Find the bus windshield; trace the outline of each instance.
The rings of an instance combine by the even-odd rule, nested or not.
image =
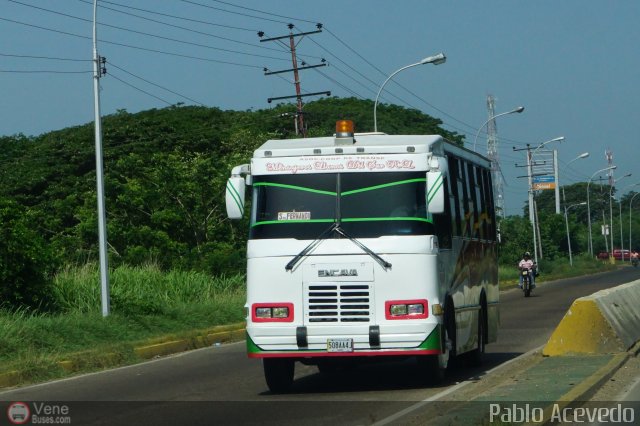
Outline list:
[[[355,238],[373,238],[389,235],[433,235],[433,225],[426,213],[426,200],[425,196],[426,172],[385,172],[381,173],[354,173],[275,175],[254,176],[250,239],[274,239],[281,238],[314,239],[332,223],[339,222],[344,231]],[[334,233],[328,238],[336,238],[340,236]]]

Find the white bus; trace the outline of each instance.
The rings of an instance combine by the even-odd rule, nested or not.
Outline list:
[[[235,167],[227,184],[226,202],[229,218],[236,219],[243,217],[246,185],[252,188],[250,226],[247,249],[247,356],[262,359],[267,385],[272,392],[286,392],[293,383],[295,361],[318,366],[321,373],[375,357],[417,357],[420,372],[430,379],[441,379],[450,359],[468,352],[468,357],[479,362],[486,343],[497,340],[499,296],[495,213],[489,159],[433,135],[389,135],[381,133],[354,134],[351,121],[339,121],[336,136],[268,141],[255,151],[250,164]]]

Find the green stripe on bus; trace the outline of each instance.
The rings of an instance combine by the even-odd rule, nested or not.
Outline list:
[[[286,224],[297,223],[331,223],[335,222],[335,219],[312,219],[308,220],[287,220],[277,221],[279,220],[265,221],[257,222],[251,225],[251,227],[262,225]]]
[[[414,221],[419,221],[423,222],[432,223],[432,220],[426,218],[416,217],[377,217],[373,218],[343,218],[341,222],[358,222],[381,221],[401,221],[405,220]]]
[[[373,218],[343,218],[341,222],[364,222],[387,221],[417,221],[429,223],[433,223],[431,219],[416,217],[377,217]],[[334,219],[313,219],[311,220],[297,220],[267,221],[257,222],[251,225],[253,227],[261,225],[275,225],[280,224],[303,223],[331,223],[335,221]]]
[[[273,183],[267,182],[258,182],[253,184],[256,186],[265,186],[278,187],[280,188],[296,190],[310,192],[325,195],[330,195],[335,196],[338,194],[335,192],[320,190],[306,187],[284,184]]]
[[[354,190],[341,192],[341,196],[345,196],[380,189],[403,184],[422,182],[426,182],[426,178],[415,178],[417,179],[412,179],[394,182],[362,188]],[[320,190],[311,188],[293,185],[275,183],[265,182],[258,182],[253,185],[256,186],[265,186],[280,187],[280,188],[297,190],[327,195],[337,196],[336,192]]]
[[[427,202],[430,202],[438,191],[439,191],[442,186],[444,182],[442,176],[443,175],[440,175],[438,180],[431,185],[429,185],[430,187],[427,196]]]
[[[422,343],[418,347],[418,349],[436,349],[441,350],[440,325],[438,325]]]
[[[385,188],[398,185],[410,183],[422,182],[426,182],[426,178],[415,178],[417,179],[412,179],[394,182],[389,183],[385,184],[377,185],[354,190],[342,192],[341,195],[346,196],[362,192],[368,191]]]
[[[228,181],[227,184],[227,190],[236,204],[240,211],[244,211],[244,206],[243,201],[240,196],[239,194],[233,186]]]

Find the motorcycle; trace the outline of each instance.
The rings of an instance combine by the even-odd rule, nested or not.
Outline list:
[[[524,269],[521,271],[522,279],[522,289],[525,297],[529,297],[531,293],[532,289],[532,281],[533,271],[530,269]]]

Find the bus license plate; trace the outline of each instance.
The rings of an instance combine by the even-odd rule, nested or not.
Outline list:
[[[353,339],[347,338],[336,338],[332,339],[327,339],[327,352],[353,352]]]

